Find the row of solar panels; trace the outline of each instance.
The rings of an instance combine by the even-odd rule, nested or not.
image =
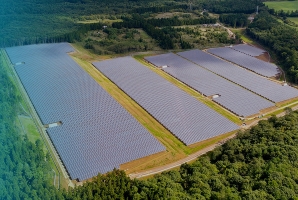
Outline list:
[[[183,52],[177,54],[204,68],[217,74],[253,92],[270,100],[275,103],[298,97],[298,90],[290,86],[286,85],[284,86],[282,85],[267,79],[254,73],[243,68],[227,62],[213,56],[207,53],[200,50],[193,50],[189,51]],[[250,56],[245,55],[249,58]]]
[[[277,66],[268,62],[263,61],[261,60],[245,54],[228,47],[223,47],[219,48],[216,48],[208,49],[208,52],[220,57],[231,62],[243,67],[256,73],[266,77],[272,77],[276,76],[279,72]],[[241,51],[245,52],[244,50]]]
[[[266,51],[249,45],[245,44],[238,44],[240,45],[236,45],[229,47],[235,50],[243,53],[254,57],[259,56],[266,52]]]
[[[217,136],[224,133],[238,129],[237,125],[231,122],[216,112],[194,98],[155,73],[135,60],[131,57],[124,57],[105,61],[92,63],[93,65],[133,99],[156,119],[162,124],[178,138],[186,144],[188,145]]]
[[[145,59],[156,66],[168,66],[163,70],[178,79],[206,96],[219,95],[219,97],[214,99],[214,101],[220,104],[224,107],[228,109],[239,116],[245,117],[259,113],[260,110],[270,107],[274,106],[273,103],[243,88],[213,73],[207,70],[202,68],[191,62],[173,53],[168,53],[170,54],[165,54],[156,56],[146,57]]]
[[[24,62],[25,64],[15,66],[16,71],[34,106],[43,123],[46,124],[62,121],[62,125],[46,129],[49,135],[72,179],[84,180],[96,176],[99,172],[104,173],[118,167],[122,164],[143,157],[160,152],[166,149],[117,102],[99,85],[78,65],[65,53],[72,52],[73,48],[68,43],[61,43],[59,44],[47,44],[35,45],[7,48],[6,51],[10,58],[12,63],[17,63]]]

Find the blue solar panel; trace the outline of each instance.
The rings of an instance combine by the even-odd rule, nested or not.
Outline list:
[[[14,63],[25,62],[25,64],[15,66],[16,71],[30,98],[43,124],[48,124],[62,121],[62,125],[57,127],[48,128],[47,131],[64,164],[72,179],[84,180],[96,176],[99,172],[104,173],[118,167],[121,164],[165,150],[163,146],[120,105],[78,65],[65,53],[74,51],[72,47],[66,43],[60,43],[58,44],[47,44],[35,45],[7,48],[6,50],[13,64]]]
[[[133,99],[183,142],[188,145],[202,141],[219,135],[228,132],[238,129],[238,126],[183,91],[153,72],[130,57],[125,57],[94,63],[92,64]]]
[[[207,70],[202,68],[195,64],[177,55],[172,53],[148,57],[144,58],[151,63],[157,66],[169,66],[162,69],[165,71],[191,87],[207,96],[218,94],[220,97],[213,99],[216,102],[239,116],[243,116],[245,117],[259,113],[260,110],[270,107],[274,106],[274,104],[267,100],[225,79]]]
[[[258,59],[240,52],[227,47],[220,47],[222,48],[218,48],[208,49],[208,52],[220,57],[224,59],[232,62],[236,64],[252,71],[258,74],[268,77],[272,77],[279,73],[278,71],[278,67],[275,65]]]
[[[178,53],[183,57],[205,68],[242,86],[274,102],[279,102],[287,100],[293,98],[298,97],[298,90],[292,87],[288,86],[283,86],[275,82],[269,80],[265,78],[247,70],[222,60],[211,55],[205,52],[198,50],[189,51]]]
[[[235,45],[231,47],[229,48],[231,48],[242,53],[255,57],[253,56],[259,56],[266,52],[265,50],[257,48],[257,47],[252,46],[245,44],[238,44],[240,45]]]

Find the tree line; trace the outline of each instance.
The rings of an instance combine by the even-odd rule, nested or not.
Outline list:
[[[210,12],[221,14],[224,13],[241,13],[250,14],[256,12],[256,8],[258,5],[261,6],[263,5],[261,1],[255,0],[227,0],[223,1],[211,0],[201,0],[203,1],[198,1],[197,3],[201,8],[209,11]]]
[[[268,12],[273,15],[280,17],[297,17],[298,15],[298,10],[293,11],[295,10],[287,11],[281,10],[269,9],[268,9]]]

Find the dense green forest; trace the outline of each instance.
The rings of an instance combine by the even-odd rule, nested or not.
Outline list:
[[[10,1],[0,0],[1,7],[0,14],[0,47],[22,45],[37,43],[64,41],[73,41],[73,35],[82,28],[78,21],[88,18],[94,18],[91,16],[96,16],[102,19],[119,19],[123,16],[135,13],[143,16],[148,16],[152,13],[173,11],[192,12],[199,13],[204,10],[216,13],[251,13],[255,11],[256,5],[261,4],[257,1],[253,0],[229,0],[225,1],[209,0],[197,0],[193,2],[192,10],[189,10],[189,5],[188,0],[174,1],[176,0],[129,0],[125,1],[117,0],[112,1],[104,0],[101,1],[97,0],[56,0],[44,1],[28,0],[24,1],[18,0],[14,0]],[[174,19],[166,26],[193,24],[212,23],[208,17],[197,19],[190,19],[182,21],[178,21]],[[161,20],[152,20],[149,24],[160,24]],[[69,39],[69,34],[72,37]],[[171,44],[166,46],[171,47]]]
[[[259,14],[255,19],[253,23],[248,26],[247,30],[247,34],[251,37],[259,42],[271,50],[277,58],[278,63],[282,66],[284,70],[287,74],[289,81],[293,82],[298,83],[298,52],[297,54],[298,46],[298,33],[296,29],[289,26],[280,22],[266,11]]]
[[[20,113],[20,96],[17,95],[18,93],[16,88],[7,72],[7,70],[4,66],[4,63],[2,55],[0,55],[0,111],[0,171],[0,200],[21,199],[39,199],[42,197],[45,199],[52,199],[53,195],[59,197],[60,192],[53,186],[53,177],[52,170],[49,163],[49,155],[45,155],[43,148],[43,144],[41,140],[37,140],[35,144],[29,141],[27,135],[21,134],[20,128],[17,125],[18,114]]]
[[[261,6],[263,5],[261,1],[257,0],[227,0],[223,1],[213,0],[196,0],[195,3],[198,7],[209,11],[209,12],[221,14],[224,13],[241,13],[250,14],[255,12],[256,11],[256,7],[257,5]]]
[[[43,0],[38,1],[34,0],[28,0],[24,1],[20,0],[14,0],[8,1],[4,0],[0,0],[1,7],[0,12],[0,47],[9,46],[22,45],[28,43],[40,43],[49,41],[54,37],[60,36],[77,30],[81,26],[76,22],[83,16],[89,16],[95,14],[104,14],[110,18],[115,18],[118,14],[127,13],[131,10],[142,6],[143,5],[152,6],[150,5],[159,6],[172,6],[173,4],[184,4],[179,2],[175,3],[174,1],[167,3],[169,1],[141,0],[127,1],[115,0],[111,1],[105,0],[49,0],[51,1]]]
[[[219,21],[230,26],[234,28],[239,27],[246,27],[248,24],[248,15],[242,13],[238,13],[236,14],[221,14],[219,17]]]

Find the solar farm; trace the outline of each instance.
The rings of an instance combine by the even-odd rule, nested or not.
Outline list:
[[[61,122],[63,125],[48,128],[47,131],[69,174],[72,179],[85,180],[97,175],[99,173],[105,173],[115,168],[119,168],[119,165],[136,159],[163,151],[165,151],[165,147],[156,139],[142,126],[118,103],[104,90],[78,65],[66,54],[74,49],[68,43],[61,43],[59,44],[46,44],[7,48],[6,51],[10,58],[12,63],[16,64],[15,69],[43,124],[46,125]]]
[[[105,61],[92,63],[93,65],[120,88],[133,99],[149,113],[185,144],[190,145],[219,135],[239,129],[238,125],[237,125],[225,118],[196,99],[164,79],[131,57],[124,57]]]
[[[260,60],[244,53],[242,53],[231,48],[227,47],[222,47],[220,48],[216,48],[208,49],[208,52],[240,66],[266,77],[275,77],[279,72],[277,66],[273,64]],[[245,51],[248,52],[250,51]]]
[[[173,53],[159,55],[158,56],[146,57],[145,59],[156,66],[167,66],[163,70],[201,93],[206,96],[210,96],[217,95],[213,100],[237,115],[240,116],[247,117],[259,113],[260,110],[268,108],[274,106],[273,103],[231,82],[203,68],[199,67],[195,64]]]
[[[227,133],[231,134],[239,128],[240,122],[239,118],[249,120],[267,112],[267,110],[276,109],[277,104],[298,98],[298,90],[292,87],[267,78],[273,76],[277,73],[276,66],[253,57],[264,54],[264,50],[246,45],[237,45],[230,47],[210,49],[206,51],[196,50],[145,57],[147,63],[142,63],[131,57],[123,57],[97,62],[89,63],[94,72],[101,74],[99,78],[109,81],[104,85],[99,83],[90,71],[84,69],[67,54],[76,51],[67,43],[56,44],[45,44],[6,48],[7,54],[36,112],[52,143],[71,179],[81,181],[91,178],[99,173],[105,173],[123,165],[128,168],[141,162],[140,158],[153,159],[156,155],[158,162],[169,157],[163,157],[168,151],[172,155],[171,148],[190,148],[187,150],[183,149],[184,156],[191,150],[209,139],[220,137]],[[159,136],[138,117],[145,117],[152,121],[152,126],[163,127],[157,131],[167,132]],[[123,95],[147,115],[137,114],[129,108],[131,104],[124,103],[120,100]],[[112,94],[110,88],[122,92],[118,97]],[[203,97],[224,112],[201,100]],[[170,81],[165,75],[178,82]],[[187,89],[177,86],[183,84]],[[230,113],[228,117],[222,112]],[[113,85],[108,89],[108,84]],[[173,143],[167,143],[169,139]]]

